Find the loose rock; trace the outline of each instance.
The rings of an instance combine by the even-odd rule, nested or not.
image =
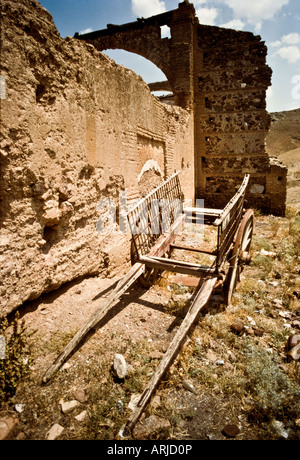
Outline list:
[[[164,429],[168,429],[172,426],[171,425],[169,421],[163,418],[159,417],[155,415],[152,415],[136,425],[133,431],[134,438],[137,439],[148,439],[151,434],[160,430]]]
[[[62,433],[64,431],[64,427],[58,424],[54,424],[51,429],[47,432],[46,437],[47,440],[54,440],[58,438]]]
[[[226,436],[231,437],[235,437],[240,433],[240,429],[235,425],[229,424],[231,425],[226,425],[223,430],[223,434]]]
[[[163,353],[158,351],[153,351],[155,352],[151,352],[149,355],[150,359],[161,359],[164,355]]]
[[[197,392],[195,388],[189,380],[184,380],[183,383],[183,387],[189,391],[195,394],[197,394]]]
[[[300,344],[300,334],[293,334],[288,337],[287,344],[287,350],[289,351],[294,347],[299,344]]]
[[[76,416],[75,415],[75,419],[79,422],[85,421],[83,420],[86,418],[87,412],[86,410],[82,411],[81,413]]]
[[[24,411],[25,407],[25,405],[23,404],[17,404],[15,405],[15,409],[18,413],[22,413]]]
[[[75,389],[73,393],[74,398],[81,403],[83,403],[87,401],[87,396],[84,390],[82,389]]]
[[[141,397],[141,394],[132,394],[130,401],[128,405],[128,408],[133,411],[135,410],[139,401]]]
[[[286,439],[289,437],[289,433],[288,430],[285,429],[283,423],[277,420],[273,420],[272,422],[272,426],[275,431],[276,431],[279,436],[285,439]]]
[[[68,413],[75,409],[75,407],[77,407],[79,403],[77,400],[68,401],[66,402],[62,400],[60,402],[61,409],[64,414]]]
[[[239,322],[234,322],[236,323],[232,323],[230,327],[232,331],[233,332],[237,334],[239,334],[244,331],[244,326],[243,324]]]
[[[9,416],[5,416],[0,419],[0,440],[5,440],[9,439],[14,435],[17,428],[18,423],[18,419],[14,417]]]
[[[265,332],[263,328],[258,327],[254,327],[253,329],[254,331],[254,335],[259,337],[263,336],[264,332]]]
[[[119,379],[123,379],[126,377],[127,373],[127,366],[126,361],[123,355],[119,354],[115,354],[114,359],[113,365],[114,371],[116,375]]]
[[[216,362],[218,359],[218,357],[210,350],[208,350],[207,355],[206,354],[208,360],[212,362]]]

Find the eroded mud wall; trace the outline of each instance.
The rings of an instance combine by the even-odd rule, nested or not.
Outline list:
[[[118,233],[106,235],[95,230],[101,211],[97,204],[104,199],[113,199],[117,209],[120,190],[126,190],[128,200],[132,200],[176,170],[182,169],[181,180],[186,198],[192,198],[194,193],[193,170],[193,125],[190,114],[181,108],[164,106],[153,97],[144,81],[133,72],[116,64],[91,46],[72,38],[61,39],[50,15],[36,0],[17,1],[2,0],[1,55],[1,138],[0,225],[1,293],[0,316],[6,315],[27,300],[36,298],[42,294],[80,276],[96,274],[106,276],[129,259],[129,236]]]

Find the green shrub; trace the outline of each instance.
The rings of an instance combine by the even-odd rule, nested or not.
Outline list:
[[[4,359],[0,359],[0,403],[6,401],[13,396],[20,381],[24,377],[28,371],[28,361],[26,358],[26,341],[27,337],[24,324],[24,321],[19,321],[19,315],[17,312],[11,324],[11,331],[9,334],[9,324],[6,318],[0,320],[0,335],[4,337],[5,349]]]
[[[300,407],[294,402],[300,400],[300,386],[294,382],[280,369],[276,359],[265,350],[259,348],[252,344],[248,344],[244,352],[245,360],[245,374],[247,378],[247,382],[246,389],[255,402],[255,407],[252,412],[252,417],[258,422],[268,421],[274,418],[285,421],[300,417]]]

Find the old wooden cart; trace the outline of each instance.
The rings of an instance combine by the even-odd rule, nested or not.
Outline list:
[[[253,233],[254,219],[252,210],[244,211],[244,199],[250,175],[245,176],[239,189],[223,209],[212,209],[196,207],[183,207],[182,193],[179,178],[179,173],[175,173],[131,208],[128,212],[127,217],[132,239],[131,251],[132,267],[106,300],[76,334],[43,377],[43,382],[47,383],[83,338],[106,314],[120,297],[138,280],[147,288],[163,270],[193,276],[199,279],[197,288],[189,309],[170,345],[143,393],[127,424],[127,428],[133,428],[150,400],[159,382],[177,354],[188,332],[198,316],[202,308],[206,305],[216,286],[223,285],[224,303],[229,304],[244,265],[250,262],[249,251]],[[203,226],[212,226],[216,231],[216,242],[213,249],[208,249],[203,244],[197,247],[184,245],[176,241],[181,234],[187,219]],[[211,257],[212,262],[207,265],[171,258],[172,250],[205,254]]]

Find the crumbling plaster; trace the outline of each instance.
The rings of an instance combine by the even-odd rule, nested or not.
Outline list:
[[[90,45],[70,37],[62,39],[58,33],[50,15],[36,0],[2,0],[1,23],[1,75],[5,85],[5,96],[1,101],[1,178],[0,225],[1,294],[0,316],[6,315],[25,302],[78,277],[99,274],[106,277],[130,259],[129,235],[117,231],[113,234],[98,233],[96,226],[104,209],[98,203],[110,198],[118,208],[120,190],[126,190],[128,202],[138,197],[154,184],[185,165],[181,176],[186,198],[192,198],[194,193],[193,172],[193,127],[190,114],[182,108],[163,105],[151,93],[145,82],[132,71],[118,65]],[[142,181],[144,165],[153,158],[159,166],[147,180]]]

